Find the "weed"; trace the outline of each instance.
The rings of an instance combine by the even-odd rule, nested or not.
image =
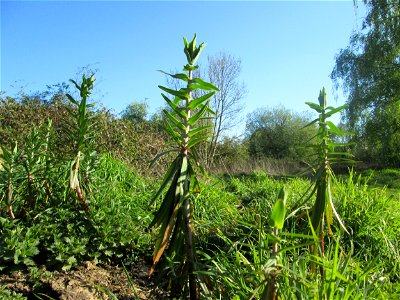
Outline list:
[[[198,288],[196,270],[195,247],[193,237],[193,205],[191,201],[191,193],[199,190],[199,183],[197,179],[195,169],[198,163],[194,146],[199,143],[207,140],[208,126],[197,127],[198,122],[204,119],[205,112],[210,112],[209,105],[209,100],[216,92],[210,92],[196,99],[192,98],[193,90],[215,91],[217,88],[199,78],[193,78],[193,71],[198,68],[196,62],[205,44],[203,43],[196,47],[196,34],[190,43],[184,38],[184,49],[187,59],[187,63],[184,67],[185,73],[170,75],[174,78],[181,79],[187,83],[186,89],[174,90],[160,86],[158,86],[164,91],[176,97],[171,101],[166,95],[162,94],[172,112],[164,109],[166,130],[176,146],[170,150],[159,155],[160,156],[172,152],[177,152],[178,154],[165,175],[163,182],[153,201],[159,197],[166,186],[170,185],[161,205],[156,213],[150,226],[160,227],[155,246],[153,258],[153,265],[149,271],[150,275],[154,272],[155,268],[166,248],[169,244],[169,257],[173,257],[179,266],[178,277],[183,278],[174,280],[176,292],[180,294],[184,290],[186,278],[188,276],[190,295],[190,299],[198,299]]]

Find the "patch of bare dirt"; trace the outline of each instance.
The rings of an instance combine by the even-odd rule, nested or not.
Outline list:
[[[36,285],[28,275],[21,272],[14,272],[9,275],[0,275],[0,285],[19,293],[22,293],[30,298],[35,299],[34,293],[48,295],[50,299],[71,300],[82,300],[113,299],[107,295],[104,289],[106,289],[122,300],[139,299],[143,300],[152,299],[162,299],[167,297],[166,293],[156,288],[154,284],[147,276],[148,267],[145,262],[140,260],[133,266],[127,267],[132,284],[129,283],[129,280],[122,267],[97,264],[93,262],[87,262],[75,269],[65,272],[56,271],[51,273],[43,271],[43,274]]]

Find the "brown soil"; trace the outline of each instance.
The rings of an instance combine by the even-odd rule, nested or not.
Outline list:
[[[43,270],[40,280],[34,289],[33,283],[29,276],[19,271],[11,273],[11,275],[0,275],[0,286],[4,286],[13,291],[24,294],[29,299],[35,299],[34,294],[40,295],[44,299],[77,300],[83,300],[111,299],[102,287],[113,293],[119,299],[127,300],[134,299],[162,299],[167,297],[166,293],[156,288],[154,284],[147,276],[148,266],[142,261],[138,261],[137,265],[127,268],[134,287],[129,284],[129,281],[122,267],[103,265],[98,265],[93,262],[87,262],[75,269],[65,272],[56,271],[51,273]],[[43,294],[51,297],[50,299]]]

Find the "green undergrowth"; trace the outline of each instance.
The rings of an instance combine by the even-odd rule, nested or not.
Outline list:
[[[234,211],[226,210],[225,221],[208,233],[208,239],[213,242],[202,249],[204,275],[209,277],[213,285],[213,297],[224,299],[241,299],[258,298],[261,294],[263,282],[267,280],[269,272],[278,272],[277,282],[278,292],[282,299],[357,299],[393,299],[400,296],[399,272],[400,262],[399,250],[400,226],[400,206],[398,201],[381,189],[371,189],[351,174],[347,181],[335,182],[333,188],[334,200],[350,235],[333,225],[333,235],[327,237],[325,257],[321,258],[310,252],[309,246],[315,242],[306,216],[313,203],[305,203],[298,209],[298,201],[309,181],[298,179],[277,180],[258,172],[248,176],[230,177],[221,182],[224,192],[215,192],[216,196],[210,202],[232,202]],[[271,213],[272,207],[282,185],[289,193],[288,201],[289,213],[279,242],[281,249],[278,261],[278,270],[273,270],[274,259],[271,254],[271,245],[275,239],[272,235],[268,217]],[[311,270],[313,264],[325,269],[327,280]]]
[[[386,187],[388,192],[390,192],[393,194],[397,193],[400,188],[400,169],[383,169],[381,170],[366,170],[361,173],[363,178],[364,182],[368,183],[368,187],[377,187],[381,188]]]
[[[335,205],[350,235],[334,225],[332,236],[327,236],[325,258],[317,257],[310,249],[310,245],[315,244],[308,216],[313,201],[300,204],[299,200],[309,185],[309,180],[297,178],[276,179],[259,172],[248,175],[213,177],[203,180],[201,192],[192,195],[195,208],[195,232],[199,273],[204,277],[209,299],[258,299],[262,293],[264,284],[271,272],[276,272],[277,294],[283,299],[384,299],[396,299],[400,297],[400,203],[397,195],[387,193],[385,188],[369,187],[362,176],[351,174],[334,182],[332,188]],[[26,271],[45,265],[47,270],[72,269],[88,259],[110,264],[133,264],[138,256],[151,260],[155,232],[148,229],[154,212],[160,203],[148,206],[161,180],[142,178],[123,163],[108,156],[102,156],[93,177],[89,210],[80,209],[62,186],[55,190],[51,204],[42,204],[27,216],[11,221],[6,214],[2,214],[0,225],[0,267],[3,274],[17,269]],[[273,206],[282,187],[287,190],[287,215],[284,227],[279,238],[273,236],[269,218]],[[6,299],[18,299],[19,295],[0,286],[0,296]],[[280,248],[276,259],[271,256],[271,244],[278,241]],[[174,257],[164,257],[170,264],[169,280],[174,276]],[[312,270],[312,265],[325,268],[325,280],[319,273]],[[59,182],[68,181],[67,175],[60,177]]]
[[[67,196],[56,204],[39,211],[31,212],[30,218],[23,218],[12,221],[6,217],[1,217],[0,258],[0,268],[5,270],[17,267],[25,267],[44,264],[48,269],[60,269],[67,270],[86,260],[96,260],[101,262],[114,263],[124,260],[126,262],[133,261],[138,254],[149,249],[151,242],[151,234],[145,230],[149,223],[150,213],[147,207],[149,198],[153,192],[150,185],[122,163],[105,156],[101,159],[99,168],[94,175],[94,181],[89,210],[79,209],[74,200]],[[58,193],[58,197],[62,197],[62,193]]]

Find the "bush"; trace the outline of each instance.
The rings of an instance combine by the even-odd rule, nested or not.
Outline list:
[[[309,122],[309,118],[292,112],[286,108],[280,107],[276,107],[271,109],[266,108],[257,110],[247,116],[246,130],[249,148],[249,153],[252,158],[263,158],[265,157],[278,159],[301,160],[310,154],[309,150],[305,147],[305,143],[310,141],[316,135],[316,130],[315,126],[305,127]]]
[[[47,123],[49,119],[52,120],[52,128],[53,142],[51,146],[54,155],[59,158],[63,159],[67,159],[66,154],[70,152],[74,142],[70,140],[68,133],[71,127],[73,120],[68,112],[69,104],[62,102],[54,102],[33,98],[25,97],[22,102],[12,98],[6,97],[0,99],[0,145],[7,147],[17,142],[20,147],[24,144],[24,138],[30,134],[32,128],[44,127]],[[94,117],[95,150],[101,153],[106,152],[111,153],[114,157],[122,160],[135,168],[143,174],[151,174],[147,167],[149,163],[154,157],[159,152],[165,147],[165,135],[160,129],[160,124],[156,122],[144,122],[137,124],[119,119],[105,109],[99,108],[90,112]],[[161,160],[161,167],[165,162]],[[162,172],[163,168],[157,171]]]

